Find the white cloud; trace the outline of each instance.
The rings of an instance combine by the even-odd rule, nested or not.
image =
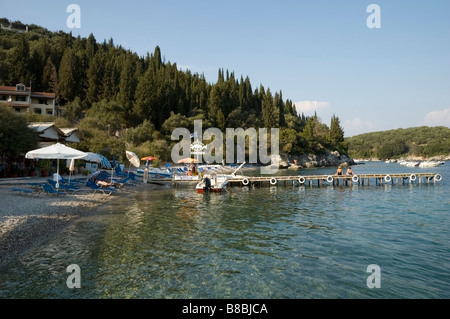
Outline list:
[[[314,112],[326,110],[330,108],[330,103],[328,102],[316,101],[299,101],[301,102],[296,102],[294,103],[297,113],[299,114],[303,113],[308,116],[310,115],[314,115]]]
[[[427,113],[424,119],[424,124],[428,126],[445,126],[450,127],[450,108],[442,110],[434,111]]]
[[[372,132],[376,130],[376,126],[373,122],[367,121],[363,121],[359,118],[357,117],[351,120],[347,120],[342,124],[344,131],[345,137],[349,137],[369,132]]]

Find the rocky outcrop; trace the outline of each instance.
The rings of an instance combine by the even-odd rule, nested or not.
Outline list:
[[[290,169],[305,168],[324,167],[335,166],[344,165],[344,166],[357,164],[353,160],[346,155],[340,155],[340,152],[335,151],[324,154],[306,154],[298,156],[289,156],[285,159],[280,162],[280,168],[292,168]]]

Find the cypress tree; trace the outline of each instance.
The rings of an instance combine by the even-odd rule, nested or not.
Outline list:
[[[18,44],[15,48],[11,50],[8,61],[8,81],[12,86],[18,83],[22,83],[29,86],[30,76],[30,51],[28,42],[26,34],[22,34],[19,38]]]
[[[119,92],[117,96],[117,100],[122,107],[123,105],[125,112],[125,118],[128,123],[134,119],[132,119],[133,113],[133,104],[137,81],[135,77],[135,69],[136,65],[133,60],[133,56],[129,53],[128,53],[122,66],[120,77]]]
[[[103,77],[105,74],[105,53],[102,51],[100,51],[96,54],[95,54],[91,60],[89,67],[87,71],[87,80],[88,84],[86,92],[86,98],[89,104],[92,104],[101,100],[102,98],[102,87],[107,84],[104,81]]]
[[[58,90],[62,99],[66,101],[73,101],[80,91],[80,86],[82,90],[82,81],[78,78],[79,70],[79,65],[77,57],[73,49],[67,48],[64,52],[60,65],[58,80]]]
[[[332,143],[340,143],[344,141],[344,131],[340,124],[340,121],[338,117],[333,114],[330,125],[330,138]]]

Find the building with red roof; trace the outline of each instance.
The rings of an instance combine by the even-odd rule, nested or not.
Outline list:
[[[57,116],[56,96],[55,93],[39,92],[33,92],[30,87],[26,87],[24,84],[20,83],[15,86],[0,86],[0,105],[12,108],[18,113],[33,112],[37,114]]]

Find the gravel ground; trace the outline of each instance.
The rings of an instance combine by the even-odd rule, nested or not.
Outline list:
[[[0,184],[0,196],[1,200],[0,209],[0,268],[7,266],[7,264],[30,249],[42,243],[69,225],[74,219],[94,213],[99,206],[116,198],[132,191],[132,187],[125,187],[120,189],[112,195],[108,195],[98,192],[95,195],[91,190],[84,186],[76,193],[63,196],[48,195],[42,192],[39,196],[12,192],[12,188],[32,188],[24,181],[11,179],[7,183],[3,179]],[[35,179],[31,182],[43,182],[39,179]]]

